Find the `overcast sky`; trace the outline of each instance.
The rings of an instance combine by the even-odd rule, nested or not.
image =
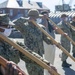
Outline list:
[[[55,9],[55,5],[61,5],[62,4],[62,0],[32,0],[30,1],[42,2],[43,2],[44,5],[48,7],[51,11],[54,11]],[[64,0],[64,1],[67,5],[69,3],[73,8],[75,1],[75,0]],[[5,0],[0,0],[0,3],[4,1],[7,1]]]

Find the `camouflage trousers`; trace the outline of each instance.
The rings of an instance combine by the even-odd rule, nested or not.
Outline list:
[[[61,36],[61,45],[69,52],[70,52],[71,46],[71,44],[69,40],[63,36]],[[64,61],[69,57],[63,52],[62,51],[62,56],[61,60]]]
[[[74,46],[72,48],[72,52],[75,53],[75,45],[71,45]],[[72,35],[72,38],[75,43],[75,35]]]

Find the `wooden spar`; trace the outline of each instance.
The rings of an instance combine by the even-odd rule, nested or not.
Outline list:
[[[75,58],[71,56],[67,50],[54,40],[55,39],[42,28],[34,21],[32,20],[30,20],[33,24],[39,28],[42,32],[52,40],[53,44],[54,44],[59,48],[68,56],[75,62]]]
[[[63,35],[74,45],[75,45],[75,43],[68,35],[64,35],[66,33],[58,27],[52,20],[48,18],[48,19],[52,25],[53,24],[56,28],[55,31],[62,35]]]
[[[45,69],[46,69],[51,73],[55,75],[61,75],[59,74],[50,67],[52,66],[49,66],[41,60],[38,58],[37,58],[29,52],[28,51],[24,49],[20,46],[14,42],[9,39],[9,38],[5,36],[1,33],[0,34],[0,38],[7,42],[14,47],[24,54],[24,55],[28,57],[32,60],[34,61]]]
[[[0,63],[3,67],[7,68],[6,67],[8,61],[1,56],[0,57]]]
[[[69,23],[70,22],[65,21],[66,24],[70,26],[74,31],[75,29],[75,27]]]

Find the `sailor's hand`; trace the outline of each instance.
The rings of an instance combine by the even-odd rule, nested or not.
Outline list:
[[[7,64],[6,75],[26,75],[14,62],[9,61]]]
[[[67,36],[69,34],[65,33],[64,32],[63,36]]]
[[[57,69],[53,66],[51,66],[52,69],[56,72],[57,72]],[[50,75],[54,75],[52,72],[48,71],[50,74]]]
[[[48,36],[47,38],[49,41],[49,46],[50,44],[53,45],[54,44],[50,38]]]

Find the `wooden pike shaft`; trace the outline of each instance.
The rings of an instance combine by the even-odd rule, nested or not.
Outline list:
[[[7,68],[6,67],[8,61],[1,56],[0,57],[0,63],[3,67]]]
[[[46,69],[55,75],[61,75],[59,74],[55,71],[49,66],[41,60],[38,58],[37,58],[29,52],[28,51],[24,49],[20,46],[14,42],[12,41],[1,33],[0,34],[0,38],[7,42],[11,45],[17,49],[21,52],[32,60],[34,61],[45,69]]]
[[[52,25],[53,24],[56,28],[57,27],[57,29],[55,29],[55,31],[62,35],[64,35],[64,31],[59,28],[52,20],[48,18],[48,19]],[[67,35],[65,35],[66,38],[74,45],[75,45],[75,42]]]
[[[75,27],[68,22],[66,20],[65,23],[71,27],[71,28],[75,30]]]
[[[75,58],[71,56],[67,50],[54,40],[55,39],[42,28],[38,25],[37,24],[35,21],[31,20],[31,22],[41,30],[44,34],[50,38],[55,45],[59,48],[68,56],[75,62]]]

